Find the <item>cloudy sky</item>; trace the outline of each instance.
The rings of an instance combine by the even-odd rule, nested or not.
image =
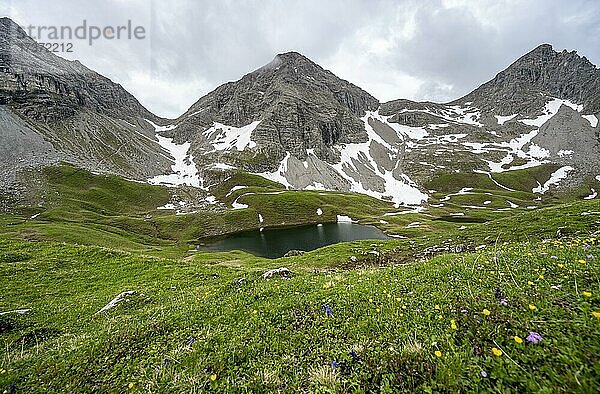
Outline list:
[[[600,0],[549,0],[527,1],[505,0],[355,0],[218,0],[94,0],[34,0],[0,0],[0,11],[23,26],[70,26],[74,29],[85,21],[88,26],[115,27],[131,23],[145,29],[145,39],[95,40],[91,46],[87,40],[59,40],[73,43],[73,52],[60,55],[81,62],[124,86],[152,111],[166,117],[177,117],[200,97],[224,82],[234,80],[272,60],[275,54],[292,50],[300,52],[339,76],[356,84],[383,101],[399,98],[419,100],[446,101],[458,98],[492,77],[523,54],[542,43],[551,43],[556,50],[575,50],[600,66]],[[43,30],[36,39],[43,42],[53,42]]]

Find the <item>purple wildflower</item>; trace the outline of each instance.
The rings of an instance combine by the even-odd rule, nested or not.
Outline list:
[[[552,259],[557,260],[558,258],[559,257],[553,255],[549,257]]]
[[[591,249],[591,246],[586,244],[586,245],[583,246],[583,248],[586,252],[587,251]]]
[[[588,259],[594,259],[595,257],[591,254],[587,254],[586,257]]]
[[[358,355],[353,349],[349,354],[353,357],[355,361],[360,361],[360,356],[358,356]]]
[[[526,338],[527,341],[535,344],[539,343],[542,339],[542,337],[539,333],[535,332],[531,331],[533,332],[529,332],[529,334]]]
[[[195,340],[196,339],[192,337],[192,338],[189,339],[188,344],[189,347],[192,347],[193,343],[194,345]]]
[[[336,369],[339,367],[339,363],[335,360],[333,360],[331,364],[333,369],[335,370]]]
[[[508,304],[508,301],[507,300],[503,298],[504,299],[502,299],[499,301],[500,305],[505,306],[509,305]]]
[[[461,309],[461,313],[466,313],[464,314],[468,313],[468,310],[467,309]]]
[[[331,317],[333,317],[333,314],[331,308],[326,304],[324,304],[323,307],[324,307],[326,316]]]
[[[483,371],[481,371],[481,375],[483,378],[487,378],[488,376],[487,372]]]

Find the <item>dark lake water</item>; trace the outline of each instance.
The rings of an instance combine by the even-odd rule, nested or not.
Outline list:
[[[205,242],[198,247],[198,251],[206,251],[219,252],[237,250],[242,250],[257,256],[269,258],[278,258],[284,256],[289,250],[298,250],[309,251],[336,243],[370,239],[377,240],[384,240],[391,239],[376,227],[347,223],[331,223],[329,224],[303,226],[297,227],[265,229],[263,231],[255,230],[237,233],[221,238]]]

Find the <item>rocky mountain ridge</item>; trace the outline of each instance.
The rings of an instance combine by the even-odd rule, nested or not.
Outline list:
[[[168,121],[150,113],[122,87],[77,63],[64,60],[41,48],[8,19],[0,19],[0,126],[3,130],[0,157],[2,184],[14,183],[20,169],[66,161],[94,171],[113,173],[138,180],[170,186],[189,185],[206,193],[206,204],[215,202],[209,190],[240,169],[254,173],[294,189],[319,189],[363,193],[404,205],[417,206],[428,200],[430,192],[423,185],[443,175],[482,173],[493,179],[493,174],[550,164],[560,168],[542,193],[559,186],[574,186],[599,175],[600,151],[598,140],[598,68],[574,52],[556,52],[547,44],[539,46],[467,96],[447,104],[398,100],[382,103],[363,90],[295,52],[279,54],[270,63],[205,95],[176,120]]]
[[[0,184],[8,187],[15,184],[18,172],[24,169],[66,161],[93,171],[113,173],[135,179],[144,179],[169,169],[170,157],[157,143],[153,128],[145,120],[162,121],[146,109],[129,93],[119,85],[87,68],[77,61],[69,61],[55,55],[26,35],[18,25],[8,18],[0,18],[0,129]]]

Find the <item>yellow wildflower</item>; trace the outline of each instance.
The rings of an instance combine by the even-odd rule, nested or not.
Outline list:
[[[457,325],[455,320],[453,318],[451,321],[451,329],[456,330],[457,330]]]
[[[380,312],[380,308],[376,308],[376,312]]]
[[[395,301],[399,302],[402,300],[399,298],[395,298]]]
[[[529,284],[527,285],[531,285],[529,286],[534,285],[534,282],[530,281],[526,282]]]
[[[596,311],[594,311],[593,313],[592,311],[592,316],[598,319],[600,319],[600,312]]]
[[[440,308],[440,306],[436,304],[434,307],[434,309],[439,310]]]
[[[211,382],[212,380],[213,382],[216,381],[217,377],[217,375],[216,374],[212,374],[212,376],[211,374],[209,378]]]
[[[500,356],[504,353],[501,350],[495,347],[493,348],[492,349],[492,353],[496,356]]]
[[[581,259],[577,261],[580,263],[581,264],[586,264],[586,260]]]
[[[532,310],[532,311],[537,309],[538,308],[534,305],[533,304],[529,304],[529,309]]]
[[[373,303],[374,301],[371,297],[369,300],[370,303]]]
[[[518,336],[514,336],[514,338],[515,342],[519,344],[523,343],[523,339]]]
[[[436,357],[441,357],[442,355],[441,351],[437,350],[434,352],[434,353]]]
[[[583,291],[582,294],[583,296],[587,297],[591,297],[592,295],[592,293],[587,291]]]
[[[558,265],[559,268],[564,268],[564,264],[560,263]]]
[[[491,313],[489,310],[485,309],[481,312],[486,316],[489,316]]]
[[[134,383],[132,382],[131,381],[128,385],[128,388],[131,389],[134,387]]]

